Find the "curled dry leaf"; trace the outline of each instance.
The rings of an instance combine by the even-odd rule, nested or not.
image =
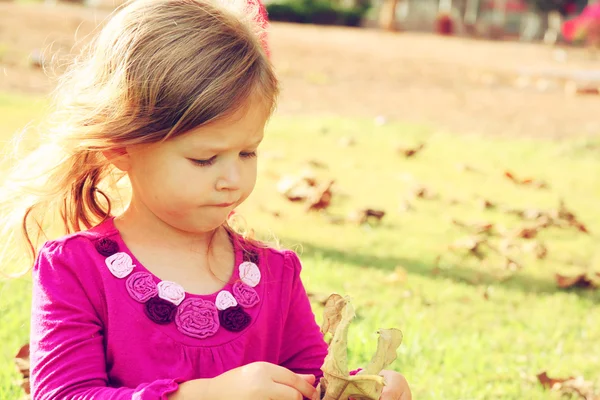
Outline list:
[[[325,209],[330,206],[332,196],[332,192],[331,188],[334,183],[334,180],[332,180],[325,184],[324,184],[313,192],[308,199],[307,211],[316,210],[320,210]]]
[[[362,225],[363,224],[369,222],[369,220],[374,220],[378,222],[382,222],[381,221],[385,215],[385,211],[367,208],[368,209],[363,209],[351,212],[348,216],[348,221]]]
[[[559,288],[588,288],[595,289],[600,287],[600,273],[594,273],[596,274],[588,273],[583,273],[571,276],[559,274],[555,274],[556,281]]]
[[[486,238],[478,236],[470,236],[459,239],[449,246],[449,249],[454,251],[459,250],[466,250],[472,255],[480,259],[485,258],[485,254],[482,251],[482,246],[488,244]]]
[[[526,185],[534,187],[540,189],[544,189],[548,187],[547,183],[540,180],[538,180],[531,178],[518,179],[513,173],[509,171],[505,171],[504,176],[512,181],[516,184],[521,185]]]
[[[474,234],[480,234],[493,235],[494,224],[486,222],[476,223],[465,223],[461,221],[453,219],[452,222],[453,224],[462,228]]]
[[[29,343],[20,348],[14,359],[16,365],[22,377],[21,386],[26,394],[30,394],[30,386],[29,382],[30,372],[30,358]]]
[[[342,310],[345,306],[348,301],[338,294],[331,294],[325,301],[324,305],[323,318],[323,322],[321,326],[321,333],[324,335],[328,333],[334,335],[338,325],[341,320],[342,316]]]
[[[411,148],[407,148],[400,146],[396,147],[397,152],[407,158],[413,157],[415,155],[419,152],[424,149],[425,145],[426,144],[422,143],[416,147]]]
[[[521,228],[516,231],[515,230],[514,236],[517,237],[525,239],[532,239],[536,237],[539,232],[540,227],[536,226],[532,226],[530,227],[525,227]]]
[[[558,378],[550,378],[545,371],[537,375],[538,380],[545,389],[550,390],[557,391],[564,395],[575,395],[584,400],[600,400],[600,394],[594,390],[594,386],[592,382],[586,381],[582,376],[576,377],[572,376],[564,379]]]
[[[396,359],[396,351],[402,341],[402,332],[396,329],[384,329],[380,330],[377,350],[367,367],[356,375],[350,377],[347,359],[347,338],[349,326],[355,315],[354,309],[348,298],[344,298],[338,295],[334,294],[331,299],[326,305],[324,313],[324,325],[321,332],[332,332],[332,328],[335,326],[332,340],[329,346],[329,351],[322,368],[324,375],[317,389],[321,399],[328,400],[366,399],[379,400],[385,383],[384,378],[378,374]]]
[[[430,189],[424,186],[419,186],[415,188],[414,188],[412,192],[412,196],[415,198],[424,199],[436,199],[438,196]]]
[[[485,199],[481,198],[483,199],[478,199],[478,204],[479,208],[484,209],[492,209],[496,208],[496,204],[489,200]]]
[[[278,182],[277,187],[278,192],[282,194],[289,200],[293,202],[297,202],[304,201],[310,196],[314,189],[313,190],[312,185],[309,179],[299,177],[285,176]]]

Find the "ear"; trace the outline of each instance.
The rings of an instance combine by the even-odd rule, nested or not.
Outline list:
[[[127,148],[123,147],[124,148],[119,148],[108,150],[102,152],[106,159],[118,169],[124,172],[128,172],[131,166],[131,158]]]

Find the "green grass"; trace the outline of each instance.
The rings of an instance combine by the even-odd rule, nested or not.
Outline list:
[[[542,390],[534,377],[543,370],[553,377],[580,375],[600,385],[600,293],[594,290],[557,290],[553,277],[556,271],[574,272],[576,262],[600,268],[600,212],[599,157],[600,141],[592,139],[558,141],[510,139],[457,135],[433,130],[426,127],[392,123],[380,127],[367,120],[314,117],[277,117],[271,122],[260,157],[259,178],[255,192],[241,210],[248,224],[263,238],[277,237],[283,245],[300,251],[304,266],[303,277],[308,291],[322,296],[334,291],[352,296],[358,315],[350,330],[350,366],[364,365],[375,350],[377,328],[398,327],[406,336],[393,367],[403,372],[411,383],[414,399],[543,399],[560,397]],[[509,207],[554,209],[561,197],[593,234],[588,236],[571,229],[549,229],[539,236],[549,249],[548,258],[542,262],[527,254],[515,256],[525,268],[508,278],[499,257],[491,257],[486,265],[448,252],[446,246],[465,234],[449,222],[453,218],[466,222],[490,221],[510,229],[523,225],[519,220],[500,211],[479,209],[475,201],[479,195]],[[28,336],[29,283],[26,279],[0,283],[0,340],[3,344],[0,362],[0,399],[18,398],[20,392],[10,385],[17,377],[11,358]],[[280,176],[303,172],[309,160],[317,160],[327,165],[327,169],[314,169],[319,179],[335,178],[333,203],[327,213],[306,213],[301,205],[287,201],[274,189]],[[0,137],[8,138],[13,130],[38,113],[29,100],[0,95],[0,115],[10,117],[8,125],[3,125]],[[388,212],[380,225],[333,224],[330,220],[362,207],[380,208]],[[426,185],[440,196],[435,200],[411,200],[414,210],[405,213],[399,206],[416,183]],[[506,168],[523,177],[530,176],[548,181],[550,190],[539,190],[516,186],[502,176]],[[411,160],[399,156],[394,149],[397,144],[410,145],[426,140],[427,148]],[[399,265],[408,272],[406,281],[392,281],[388,278]],[[344,148],[337,143],[346,136],[355,138],[356,145]],[[455,164],[467,163],[480,172],[461,172]],[[434,259],[442,254],[439,273],[434,273]]]

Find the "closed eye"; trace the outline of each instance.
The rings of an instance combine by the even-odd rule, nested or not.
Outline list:
[[[214,156],[208,159],[189,159],[196,165],[201,166],[205,166],[205,167],[213,165],[216,162],[217,156]],[[257,157],[257,153],[258,152],[255,151],[251,152],[242,152],[240,153],[240,157],[244,159],[249,159]]]
[[[252,158],[257,157],[257,152],[255,151],[251,152],[244,152],[240,153],[240,157],[249,159]]]
[[[209,159],[190,159],[193,163],[199,166],[209,166],[214,164],[217,156],[214,156]]]

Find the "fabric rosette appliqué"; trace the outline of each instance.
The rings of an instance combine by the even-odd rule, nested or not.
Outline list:
[[[259,257],[256,251],[248,251],[244,253],[243,261],[236,270],[240,280],[235,281],[230,290],[224,289],[218,292],[214,302],[187,294],[182,286],[174,282],[166,281],[155,282],[155,278],[151,273],[144,271],[134,272],[136,266],[128,253],[121,251],[117,242],[108,238],[101,238],[95,242],[95,247],[99,254],[106,257],[105,262],[112,275],[119,279],[124,279],[127,292],[133,300],[144,305],[144,313],[153,322],[160,325],[167,325],[173,323],[182,334],[199,339],[204,339],[214,336],[222,328],[231,332],[241,332],[251,324],[252,318],[245,310],[256,306],[261,301],[255,288],[261,282],[261,273],[258,267]]]

